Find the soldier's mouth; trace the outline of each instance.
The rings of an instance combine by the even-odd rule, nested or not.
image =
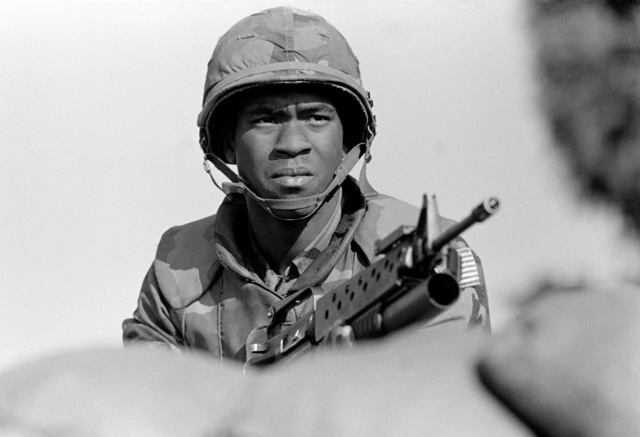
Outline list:
[[[274,173],[272,177],[275,182],[279,185],[290,188],[291,187],[299,187],[305,184],[313,177],[311,172],[307,168],[301,167],[295,168],[287,168],[279,170]]]
[[[278,176],[273,178],[275,182],[279,185],[290,188],[293,187],[300,187],[307,183],[312,177],[310,174],[302,174],[298,175],[284,175]]]

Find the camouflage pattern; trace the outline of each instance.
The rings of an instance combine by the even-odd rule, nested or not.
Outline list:
[[[144,282],[134,316],[123,323],[123,337],[125,344],[161,345],[174,349],[195,349],[205,351],[220,359],[245,360],[245,344],[251,330],[266,323],[268,307],[283,298],[291,284],[302,273],[336,229],[334,225],[329,225],[310,248],[297,258],[289,268],[287,277],[274,280],[264,262],[251,255],[254,251],[249,238],[246,207],[242,196],[232,195],[226,198],[216,215],[168,230],[161,239],[155,259]],[[362,270],[376,260],[375,242],[402,225],[415,226],[420,211],[417,207],[384,195],[378,195],[369,199],[365,216],[356,231],[354,239],[322,285],[322,291],[328,290]],[[464,289],[458,302],[424,328],[432,330],[490,330],[487,299],[480,260],[475,256],[481,280],[480,285]],[[457,240],[458,247],[467,247],[463,240]],[[355,180],[349,179],[344,183],[355,186]],[[445,226],[451,225],[453,221],[442,219]]]
[[[363,87],[357,58],[341,33],[321,16],[290,7],[278,7],[254,14],[242,20],[228,30],[219,40],[208,66],[204,92],[203,108],[198,118],[198,125],[201,129],[201,145],[206,153],[212,153],[227,162],[220,150],[216,133],[224,124],[220,117],[214,114],[220,103],[241,90],[266,84],[297,83],[308,83],[337,88],[345,92],[356,105],[360,114],[360,141],[366,141],[376,130],[369,94]]]

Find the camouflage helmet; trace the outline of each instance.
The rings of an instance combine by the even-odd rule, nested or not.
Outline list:
[[[289,7],[277,7],[250,15],[233,26],[220,38],[209,62],[204,91],[203,107],[198,117],[198,125],[200,129],[200,143],[205,154],[212,154],[227,163],[221,144],[224,128],[229,116],[221,104],[237,93],[250,88],[272,84],[315,84],[339,90],[347,98],[342,100],[350,103],[349,111],[357,126],[344,126],[355,132],[355,142],[369,145],[375,133],[375,119],[369,94],[362,86],[358,61],[343,35],[321,16]]]

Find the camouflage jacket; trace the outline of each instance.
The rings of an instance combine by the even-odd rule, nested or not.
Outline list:
[[[253,328],[266,324],[268,306],[283,298],[282,294],[269,288],[252,268],[246,254],[249,245],[246,208],[242,196],[232,195],[227,197],[215,215],[184,225],[169,229],[161,238],[155,259],[145,278],[133,317],[123,322],[123,339],[126,345],[165,346],[178,350],[187,348],[203,350],[222,360],[228,358],[244,360],[246,340]],[[351,243],[322,285],[322,289],[327,290],[362,270],[376,260],[374,243],[402,225],[416,226],[419,211],[417,207],[382,194],[367,198],[366,212],[356,231]],[[480,279],[473,287],[464,288],[457,303],[428,324],[427,329],[443,329],[462,330],[467,329],[490,330],[488,305],[481,263],[474,253]],[[455,243],[460,247],[467,247],[463,240],[459,239]],[[443,219],[445,226],[452,224],[451,220]]]

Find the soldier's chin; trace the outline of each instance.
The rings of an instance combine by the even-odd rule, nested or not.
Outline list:
[[[277,217],[284,220],[297,220],[306,218],[311,216],[314,212],[316,208],[316,205],[312,205],[307,207],[296,209],[278,209],[272,208],[271,212]]]

